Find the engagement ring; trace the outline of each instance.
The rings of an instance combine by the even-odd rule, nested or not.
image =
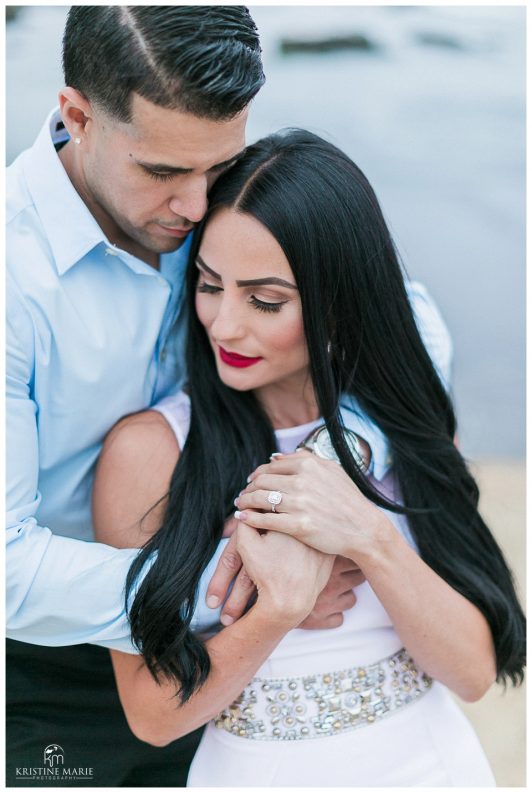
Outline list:
[[[272,512],[276,512],[275,506],[280,504],[282,500],[282,493],[278,491],[272,491],[267,495],[267,500],[272,506],[271,508]]]

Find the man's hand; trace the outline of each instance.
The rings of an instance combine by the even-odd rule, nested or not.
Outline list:
[[[353,561],[344,557],[337,556],[328,583],[319,596],[312,611],[298,627],[306,629],[316,629],[335,628],[341,626],[344,619],[343,612],[352,608],[356,602],[356,596],[352,589],[365,581],[365,576]]]
[[[212,608],[217,608],[224,600],[233,581],[233,587],[224,605],[221,617],[222,624],[227,625],[231,624],[243,614],[250,600],[255,593],[255,587],[242,565],[242,560],[236,548],[236,537],[232,536],[221,556],[207,591],[207,605]],[[353,607],[356,602],[356,596],[351,590],[365,580],[362,572],[352,561],[338,556],[335,561],[329,581],[319,596],[312,611],[299,627],[306,629],[321,629],[337,627],[343,623],[343,612]]]

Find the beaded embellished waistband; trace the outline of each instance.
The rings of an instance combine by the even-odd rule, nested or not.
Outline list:
[[[370,665],[339,671],[295,677],[268,679],[255,677],[230,707],[221,712],[214,720],[216,726],[236,736],[256,740],[298,740],[335,735],[374,723],[415,701],[431,687],[432,679],[419,670],[404,648],[394,654]]]

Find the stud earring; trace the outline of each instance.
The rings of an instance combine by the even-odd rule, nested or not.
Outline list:
[[[81,143],[81,137],[77,136],[74,139],[74,143],[78,145]]]

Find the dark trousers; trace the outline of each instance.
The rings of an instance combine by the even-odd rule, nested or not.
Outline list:
[[[153,747],[135,738],[128,727],[118,696],[109,653],[106,649],[87,644],[68,647],[50,648],[8,640],[6,672],[7,688],[7,752],[6,756],[7,786],[82,786],[185,787],[189,767],[201,737],[202,730],[197,730],[163,748]],[[41,774],[56,774],[53,780]]]

